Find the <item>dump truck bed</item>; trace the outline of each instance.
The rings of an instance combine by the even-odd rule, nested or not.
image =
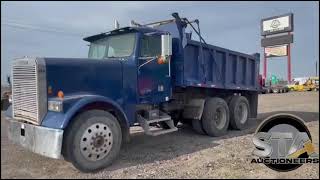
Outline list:
[[[183,70],[181,71],[183,79],[181,86],[189,86],[213,88],[226,89],[259,91],[259,80],[258,82],[259,74],[259,54],[250,55],[242,53],[211,45],[207,45],[202,43],[203,58],[199,57],[201,54],[200,42],[189,39],[184,49]]]

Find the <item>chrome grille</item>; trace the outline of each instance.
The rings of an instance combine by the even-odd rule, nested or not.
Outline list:
[[[43,59],[29,58],[15,60],[12,67],[12,92],[13,114],[13,118],[24,120],[39,125],[46,112],[47,103],[46,100],[46,90],[45,71],[45,67]]]

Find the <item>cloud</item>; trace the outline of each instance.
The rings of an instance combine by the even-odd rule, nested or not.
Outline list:
[[[178,12],[181,16],[200,20],[201,31],[207,42],[216,45],[247,53],[262,52],[260,45],[260,19],[266,17],[286,13],[291,10],[295,15],[295,39],[293,59],[293,73],[298,75],[301,74],[310,73],[310,68],[313,64],[314,59],[319,57],[319,42],[314,40],[319,38],[319,6],[314,6],[316,2],[201,2],[197,1],[179,2],[85,2],[1,2],[1,22],[14,21],[21,24],[28,24],[39,27],[83,35],[78,37],[60,33],[52,33],[35,31],[24,29],[16,29],[2,25],[1,32],[1,47],[2,51],[1,58],[1,76],[9,72],[11,60],[21,55],[72,57],[87,57],[87,47],[82,38],[89,35],[112,30],[115,18],[120,22],[120,26],[128,26],[131,19],[143,23],[172,18],[171,13]],[[269,70],[280,74],[284,72],[271,61]],[[281,68],[286,68],[286,66],[281,66]],[[302,58],[310,60],[301,60]]]

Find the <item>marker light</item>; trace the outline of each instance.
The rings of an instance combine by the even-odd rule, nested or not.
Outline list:
[[[165,62],[163,57],[159,57],[157,62],[159,63],[157,64],[164,64]]]
[[[51,95],[53,93],[52,88],[51,86],[48,86],[48,94]]]
[[[59,90],[57,96],[62,99],[64,98],[64,94],[63,91],[60,90],[60,92]]]

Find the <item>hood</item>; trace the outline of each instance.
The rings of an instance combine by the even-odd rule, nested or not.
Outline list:
[[[69,58],[44,58],[46,66],[47,78],[47,87],[52,89],[52,93],[47,97],[57,96],[58,91],[62,90],[65,95],[79,93],[97,94],[98,95],[107,96],[115,100],[121,98],[122,84],[122,62],[119,60],[109,60],[91,59]]]

